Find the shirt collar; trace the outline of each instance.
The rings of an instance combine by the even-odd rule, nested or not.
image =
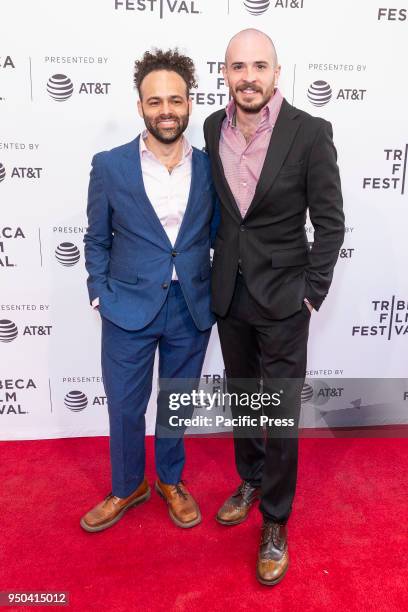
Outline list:
[[[276,122],[281,106],[283,100],[283,96],[278,88],[275,88],[274,94],[266,105],[262,108],[261,113],[261,119],[260,124],[266,121],[269,125],[269,127],[273,128]],[[236,106],[235,101],[231,99],[226,108],[226,112],[228,124],[235,127],[236,123],[235,112],[236,114]]]
[[[141,133],[140,142],[140,152],[142,156],[150,155],[154,157],[156,156],[147,148],[145,140],[148,134],[146,129]],[[192,147],[191,145],[184,135],[183,135],[182,139],[183,143],[183,154],[180,163],[184,162],[186,158],[192,155]]]

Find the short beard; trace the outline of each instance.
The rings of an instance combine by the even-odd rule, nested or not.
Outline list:
[[[161,130],[155,126],[144,113],[143,116],[146,128],[160,143],[165,144],[171,144],[177,141],[182,135],[186,129],[188,125],[189,121],[189,115],[187,114],[180,117],[173,116],[165,117],[170,118],[177,122],[177,127],[172,130]],[[162,117],[158,119],[157,118],[156,122],[163,120],[164,117]]]
[[[271,98],[264,99],[258,104],[254,106],[255,105],[248,106],[244,105],[238,101],[234,98],[235,103],[237,107],[238,107],[244,112],[248,114],[256,114],[260,112],[268,103],[270,99]]]
[[[268,91],[264,97],[263,97],[262,101],[254,105],[255,104],[248,103],[248,105],[242,103],[238,101],[235,92],[230,91],[236,105],[238,107],[244,112],[250,114],[257,114],[268,104],[270,100],[273,96],[275,92],[275,86],[273,86],[271,91]],[[240,88],[241,90],[245,85]]]

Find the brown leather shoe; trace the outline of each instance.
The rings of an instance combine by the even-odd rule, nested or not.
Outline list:
[[[163,483],[158,479],[155,486],[156,490],[161,497],[167,502],[169,514],[174,523],[181,528],[190,528],[200,523],[202,517],[197,503],[181,481],[176,485]]]
[[[239,486],[230,498],[227,499],[216,515],[216,520],[223,525],[236,525],[242,523],[247,517],[252,504],[259,498],[260,489],[252,486],[248,481],[242,481]]]
[[[288,568],[289,563],[289,559],[287,543],[287,535],[286,526],[275,522],[265,520],[262,529],[262,536],[259,550],[256,575],[259,582],[264,585],[271,586],[275,585],[282,580]]]
[[[151,492],[148,482],[144,479],[137,489],[129,496],[125,498],[121,498],[114,496],[110,493],[106,498],[92,509],[84,516],[80,519],[80,524],[83,529],[89,532],[98,532],[110,527],[120,520],[124,513],[130,508],[146,501],[150,498]]]

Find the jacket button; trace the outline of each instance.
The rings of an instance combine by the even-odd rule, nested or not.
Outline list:
[[[245,231],[246,227],[245,229],[245,225],[242,224],[240,227],[240,231],[243,231],[241,232]]]
[[[177,252],[173,250],[171,253],[172,257],[176,257],[178,253]]]
[[[163,283],[162,286],[163,289],[167,289],[168,287],[168,283]]]

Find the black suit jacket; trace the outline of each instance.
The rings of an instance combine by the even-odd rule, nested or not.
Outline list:
[[[226,180],[219,152],[219,142],[222,123],[226,115],[223,109],[208,116],[204,124],[206,148],[211,159],[214,184],[221,202],[221,219],[215,243],[212,273],[212,303],[214,312],[221,317],[226,315],[232,298],[239,262],[248,289],[266,317],[274,319],[283,319],[300,310],[304,297],[308,298],[317,311],[321,305],[331,284],[334,268],[344,236],[344,219],[340,181],[336,151],[332,139],[331,123],[298,110],[284,99],[269,144],[266,157],[253,200],[243,219]],[[309,251],[305,225],[307,207],[315,230],[313,247]]]

